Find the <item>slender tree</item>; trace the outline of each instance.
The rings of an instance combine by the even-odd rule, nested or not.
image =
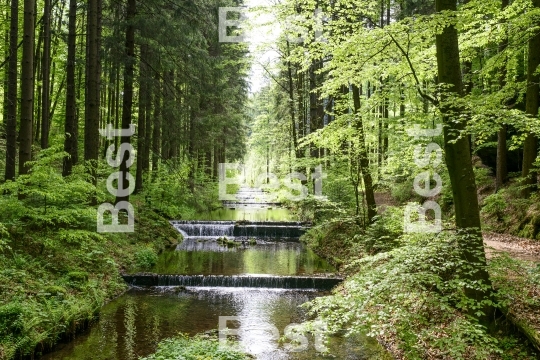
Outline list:
[[[137,139],[137,169],[135,187],[135,192],[138,193],[143,189],[143,179],[144,167],[143,165],[145,157],[145,145],[147,142],[146,136],[147,114],[148,109],[147,104],[150,97],[149,90],[150,88],[147,79],[147,67],[146,63],[148,55],[148,44],[142,44],[140,52],[139,77],[139,99]]]
[[[161,130],[162,114],[161,110],[162,98],[162,89],[160,77],[160,73],[156,73],[154,83],[154,106],[153,123],[152,146],[152,170],[156,177],[159,167],[159,158],[161,146]]]
[[[32,157],[33,129],[34,71],[34,43],[35,35],[34,31],[35,27],[34,20],[35,0],[24,0],[23,40],[23,50],[21,72],[21,100],[20,123],[20,132],[19,136],[20,140],[19,153],[19,174],[27,174],[29,170],[27,163]]]
[[[16,173],[17,134],[17,68],[18,30],[19,15],[18,14],[19,0],[11,0],[10,25],[9,44],[8,81],[7,96],[6,113],[7,117],[6,122],[6,135],[7,139],[6,150],[6,159],[5,180],[14,180]]]
[[[50,92],[50,72],[51,32],[51,0],[45,0],[44,4],[43,27],[43,50],[41,67],[42,69],[42,96],[41,105],[42,103],[41,112],[41,148],[45,149],[49,147],[50,107],[50,98],[49,100]]]
[[[501,189],[506,180],[507,174],[507,125],[503,124],[497,133],[497,148],[496,171],[496,190]],[[507,33],[505,37],[499,46],[499,52],[504,54],[503,64],[499,78],[499,83],[501,90],[506,84],[506,77],[507,73],[506,69],[507,65],[507,56],[506,51],[508,44]],[[509,0],[502,0],[502,11],[509,5]]]
[[[86,54],[87,58],[86,65],[86,72],[85,85],[86,89],[85,102],[84,152],[84,159],[93,184],[97,184],[97,164],[99,153],[99,98],[100,89],[99,85],[100,81],[99,66],[99,54],[98,39],[99,35],[98,26],[98,0],[89,0],[87,6],[87,17]],[[94,198],[92,202],[96,202]]]
[[[355,127],[357,131],[359,148],[358,150],[359,162],[361,169],[364,185],[367,209],[368,221],[372,222],[377,213],[371,172],[369,168],[369,162],[364,132],[364,127],[361,114],[359,113],[361,108],[360,95],[360,88],[356,85],[352,85],[353,98],[354,110],[356,115],[355,122]]]
[[[71,175],[73,166],[77,163],[78,157],[78,122],[76,100],[75,64],[76,54],[76,26],[77,0],[70,0],[69,7],[68,40],[68,51],[66,71],[67,80],[66,91],[66,102],[65,125],[64,129],[66,137],[64,143],[64,151],[69,154],[64,158],[63,165],[63,176]]]
[[[537,70],[540,63],[540,33],[536,32],[531,35],[528,44],[527,84],[526,97],[526,113],[535,119],[538,115],[538,109],[540,97],[539,93],[540,89],[539,83],[540,81],[540,75]],[[533,170],[533,164],[537,156],[537,140],[536,136],[532,134],[528,134],[524,143],[522,175],[524,179],[523,184],[525,186],[522,191],[523,197],[529,197],[537,181],[537,172]],[[540,0],[533,0],[533,6],[540,9]],[[537,19],[537,27],[540,23]]]
[[[133,85],[134,63],[134,51],[135,33],[134,20],[136,12],[136,0],[128,0],[127,4],[126,15],[127,26],[126,30],[125,47],[124,87],[124,93],[122,111],[122,120],[121,129],[129,129],[132,122]],[[133,155],[128,153],[123,153],[119,169],[120,173],[119,186],[120,190],[126,189],[130,187],[128,176],[128,162]],[[116,195],[116,203],[123,201],[129,201],[129,196]],[[121,144],[130,144],[132,139],[128,136],[121,136]]]

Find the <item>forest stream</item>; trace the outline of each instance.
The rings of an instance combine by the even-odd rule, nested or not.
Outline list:
[[[302,359],[325,358],[315,347],[313,337],[309,337],[309,349],[299,352],[286,351],[274,329],[279,329],[279,337],[283,336],[285,326],[308,319],[306,311],[298,306],[316,297],[325,295],[331,287],[341,281],[332,274],[336,270],[297,240],[305,224],[291,221],[292,215],[285,209],[271,209],[261,200],[255,201],[260,192],[252,192],[249,198],[240,199],[238,204],[225,204],[225,209],[206,216],[214,220],[172,221],[172,225],[184,235],[184,241],[174,249],[161,254],[150,274],[123,276],[131,285],[129,291],[103,307],[98,321],[87,331],[69,342],[57,345],[57,350],[42,357],[47,360],[75,359],[103,360],[107,359],[130,360],[153,353],[159,341],[180,332],[192,335],[217,329],[220,316],[236,316],[238,320],[228,323],[228,327],[237,329],[239,342],[244,349],[258,359]],[[381,349],[375,341],[366,337],[350,338],[332,337],[327,344],[332,355],[340,359],[374,359]],[[222,244],[225,237],[229,244]],[[241,189],[239,195],[246,191]]]

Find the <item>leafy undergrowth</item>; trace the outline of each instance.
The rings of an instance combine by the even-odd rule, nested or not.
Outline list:
[[[132,270],[146,270],[155,263],[158,253],[170,244],[177,242],[178,235],[166,220],[138,197],[132,197],[131,202],[135,208],[135,233],[96,233],[96,207],[90,206],[88,202],[97,193],[87,180],[84,169],[78,167],[71,177],[63,178],[57,170],[63,156],[48,150],[38,162],[33,163],[31,175],[19,177],[16,182],[10,182],[0,185],[0,224],[0,329],[0,359],[10,359],[17,355],[29,355],[47,350],[62,336],[73,333],[90,322],[103,304],[122,293],[127,288],[120,276],[120,272]],[[98,203],[114,201],[98,190]],[[19,194],[25,194],[19,200]]]
[[[533,276],[522,278],[522,282],[513,283],[511,278],[502,276],[505,265],[498,262],[491,262],[488,269],[494,277],[494,281],[499,290],[492,302],[483,304],[475,302],[465,296],[464,288],[481,289],[488,285],[469,280],[464,274],[472,268],[460,258],[457,243],[464,240],[456,234],[446,231],[439,234],[403,234],[399,225],[403,218],[398,208],[388,208],[389,213],[378,218],[374,224],[347,239],[350,234],[345,224],[343,229],[332,224],[335,220],[319,227],[327,232],[317,229],[307,234],[304,239],[320,254],[332,257],[341,256],[342,272],[349,276],[333,295],[316,299],[306,305],[311,313],[327,323],[329,332],[346,332],[350,334],[366,334],[377,338],[396,358],[405,359],[533,359],[537,356],[524,339],[513,335],[513,328],[500,316],[496,319],[494,328],[488,329],[468,314],[479,312],[486,305],[492,305],[501,310],[515,309],[520,302],[530,307],[522,307],[522,314],[538,314],[536,300],[530,303],[539,294],[530,292]],[[331,250],[339,243],[347,249]]]
[[[503,253],[491,259],[489,263],[489,269],[492,280],[501,300],[501,309],[511,318],[513,322],[519,325],[521,329],[540,352],[540,264],[514,259]]]
[[[397,207],[388,207],[383,215],[377,215],[373,224],[365,228],[360,225],[357,217],[336,217],[314,226],[308,230],[301,240],[305,243],[319,255],[328,259],[335,267],[340,268],[345,264],[350,263],[351,259],[355,259],[389,250],[399,245],[399,237],[403,231],[403,210]]]
[[[253,359],[253,357],[240,350],[236,344],[230,342],[224,343],[220,343],[217,338],[214,338],[207,335],[199,335],[192,338],[180,333],[178,336],[161,341],[158,345],[158,350],[153,354],[140,360],[174,360],[178,359],[189,360],[242,360]]]
[[[517,236],[540,240],[540,201],[537,193],[535,193],[528,199],[521,198],[520,192],[520,187],[516,180],[507,187],[487,196],[482,199],[482,208],[481,212],[482,218],[485,228],[502,233],[506,233]]]

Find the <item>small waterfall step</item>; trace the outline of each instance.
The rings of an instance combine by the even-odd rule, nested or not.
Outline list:
[[[176,220],[170,222],[185,238],[194,237],[204,238],[219,237],[243,237],[266,238],[273,238],[277,239],[281,238],[296,239],[303,235],[308,227],[308,223],[297,222],[267,221],[269,222],[251,221],[200,221],[190,220],[182,221]]]
[[[259,188],[255,188],[241,187],[234,196],[235,196],[235,200],[227,200],[223,201],[223,205],[226,207],[255,206],[254,205],[270,207],[273,206],[279,206],[280,203],[273,201],[272,197]]]
[[[236,275],[232,276],[218,275],[169,275],[147,274],[135,274],[131,275],[122,275],[123,279],[130,285],[135,286],[183,286],[206,287],[236,287],[259,288],[296,289],[306,289],[329,290],[340,283],[343,279],[336,277],[319,277],[295,276]]]

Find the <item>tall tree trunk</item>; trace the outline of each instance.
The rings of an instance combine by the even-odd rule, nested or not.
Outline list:
[[[529,40],[528,45],[527,83],[526,100],[526,113],[535,119],[538,115],[539,97],[539,86],[540,76],[536,70],[540,64],[540,33],[536,32]],[[523,185],[525,186],[522,191],[523,197],[529,197],[532,191],[535,190],[537,181],[537,172],[532,170],[534,162],[537,156],[537,140],[536,136],[532,134],[528,134],[524,143],[522,177],[524,178]],[[533,0],[533,6],[540,9],[540,0]],[[540,25],[539,23],[534,25]]]
[[[188,155],[190,160],[190,168],[188,178],[188,185],[191,191],[193,192],[195,188],[196,164],[196,147],[195,143],[196,139],[195,140],[196,135],[195,130],[195,119],[196,113],[194,109],[191,109],[189,116],[189,135]]]
[[[161,97],[162,89],[161,84],[160,77],[159,73],[156,73],[155,80],[154,105],[154,113],[153,117],[154,121],[153,127],[152,142],[152,171],[156,177],[159,167],[159,157],[161,146]]]
[[[497,142],[496,177],[496,189],[497,191],[501,189],[506,180],[507,174],[507,125],[503,124],[499,130],[497,134],[498,137]]]
[[[291,127],[292,139],[295,153],[297,158],[301,157],[299,153],[296,126],[297,128],[295,117],[294,94],[294,90],[292,72],[292,66],[290,60],[287,60],[288,89],[289,99],[289,111],[291,119]],[[287,50],[287,57],[291,56],[290,55],[290,45],[288,40],[286,40]]]
[[[483,241],[480,231],[481,227],[477,194],[475,180],[471,158],[469,140],[465,137],[458,138],[459,132],[464,129],[464,124],[460,122],[454,122],[449,114],[459,114],[462,110],[454,106],[443,103],[449,97],[443,97],[441,111],[443,115],[445,152],[446,159],[453,195],[456,226],[464,235],[459,237],[459,247],[464,260],[475,271],[463,271],[470,280],[479,280],[485,285],[491,286],[489,275],[486,270],[486,261]],[[461,76],[457,30],[452,24],[445,27],[441,33],[436,35],[436,49],[438,72],[438,83],[450,85],[449,91],[459,96],[463,95],[463,89]],[[489,299],[491,291],[480,291],[466,286],[465,292],[468,297],[477,301]],[[436,0],[436,12],[446,11],[456,11],[456,0]],[[485,306],[484,311],[486,316],[490,316],[491,308]]]
[[[501,189],[506,180],[507,174],[507,125],[504,123],[498,131],[497,138],[496,178],[496,191]],[[507,65],[507,56],[505,51],[508,45],[507,33],[499,46],[499,53],[503,53],[503,65],[499,79],[499,83],[501,90],[506,85]],[[502,11],[509,5],[509,0],[502,0]]]
[[[146,119],[149,115],[146,113],[149,94],[148,92],[150,88],[147,78],[147,67],[146,63],[148,55],[148,44],[143,44],[140,48],[139,80],[139,104],[138,115],[137,161],[135,189],[135,193],[139,193],[143,188],[143,176],[144,168],[143,170],[144,150],[147,140],[146,135],[146,126],[147,122]]]
[[[358,86],[352,84],[353,99],[354,109],[356,116],[355,125],[358,135],[360,164],[361,168],[365,191],[368,220],[371,223],[376,215],[377,214],[374,194],[373,183],[369,165],[368,155],[365,144],[365,139],[362,116],[360,114],[361,103],[360,98],[360,90]]]
[[[64,151],[68,153],[63,162],[63,176],[68,176],[72,173],[72,169],[78,156],[78,122],[76,100],[75,67],[76,53],[76,26],[77,4],[77,0],[70,0],[69,5],[68,41],[68,49],[66,73],[67,78],[66,93],[66,103],[65,126],[64,130],[66,135],[64,143]]]
[[[152,121],[153,119],[151,115],[152,113],[152,92],[156,90],[152,83],[152,79],[150,77],[147,73],[147,78],[149,89],[150,89],[146,99],[146,107],[145,114],[146,112],[145,121],[145,139],[143,148],[143,152],[140,156],[143,158],[142,167],[143,171],[147,173],[150,169],[150,152],[152,137]]]
[[[51,0],[45,0],[44,6],[43,29],[43,41],[42,74],[42,99],[41,112],[42,110],[41,119],[41,148],[45,149],[49,147],[49,136],[50,96],[50,61],[51,39],[51,27],[50,23],[51,11]]]
[[[126,19],[127,23],[125,43],[125,57],[126,55],[124,73],[124,93],[122,111],[122,129],[129,129],[132,121],[133,86],[134,63],[135,59],[134,54],[134,44],[135,36],[134,19],[136,12],[136,0],[128,0],[127,4]],[[123,153],[119,169],[122,180],[122,187],[119,179],[119,190],[121,190],[129,188],[128,169],[128,161],[133,154]],[[116,199],[116,204],[122,201],[129,201],[129,195],[123,196],[117,194]],[[121,136],[121,144],[129,144],[132,139],[128,136]]]
[[[39,60],[41,56],[40,48],[42,40],[43,27],[42,25],[40,33],[38,44],[38,48],[35,53],[35,58],[34,56],[36,67],[35,65],[36,71],[34,71],[34,75],[37,80],[38,85],[35,90],[35,94],[34,96],[37,101],[37,111],[34,112],[34,118],[37,123],[33,128],[35,133],[34,142],[38,143],[40,138],[40,132],[41,128],[40,124],[41,116],[41,104],[42,96],[41,98],[42,91],[41,80],[42,82],[41,63]]]
[[[19,136],[20,140],[19,153],[19,174],[27,174],[29,170],[27,162],[31,160],[32,156],[33,130],[32,132],[33,118],[34,82],[33,74],[34,54],[34,41],[35,37],[34,18],[34,14],[35,0],[24,0],[23,49],[23,53],[21,71],[21,100],[20,123],[20,132]]]
[[[98,28],[98,0],[88,0],[87,11],[87,38],[86,42],[87,46],[86,77],[85,116],[84,141],[84,158],[93,184],[97,186],[97,171],[99,152],[99,88],[100,78],[98,70],[99,56],[98,39],[99,35]],[[92,199],[92,203],[95,203],[96,199]]]
[[[7,109],[9,100],[7,95],[8,91],[9,66],[5,66],[3,70],[4,70],[3,84],[2,119],[3,119],[0,130],[0,137],[5,139],[6,133],[6,129]],[[10,51],[9,46],[9,31],[4,32],[4,57],[8,62],[9,60]],[[10,0],[6,0],[6,5],[5,20],[6,24],[9,19],[9,12],[7,9],[10,5]]]
[[[11,0],[10,27],[9,59],[8,68],[7,108],[6,131],[7,142],[6,149],[6,159],[5,180],[15,180],[16,170],[17,140],[17,79],[18,37],[18,14],[19,0]]]

